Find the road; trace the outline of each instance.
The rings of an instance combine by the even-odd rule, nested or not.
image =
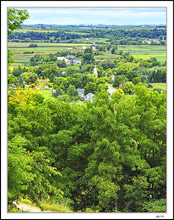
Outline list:
[[[109,89],[108,87],[108,92],[109,92],[111,96],[114,91],[115,93],[116,88],[114,88],[108,85]]]
[[[37,207],[31,205],[21,202],[19,202],[19,204],[14,203],[15,205],[23,211],[26,212],[54,212],[56,211],[49,210],[45,211],[41,211],[41,209]]]

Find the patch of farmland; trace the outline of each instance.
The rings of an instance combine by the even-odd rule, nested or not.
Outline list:
[[[81,46],[91,46],[91,44],[86,44],[82,43],[84,44],[67,43],[37,43],[36,42],[37,46],[36,48],[41,47],[73,47],[78,46],[76,47]],[[8,47],[9,49],[14,48],[25,48],[30,47],[28,46],[32,43],[16,42],[8,42]],[[32,49],[31,47],[30,49]]]
[[[166,60],[166,55],[162,54],[152,54],[154,55],[150,54],[132,54],[133,57],[141,59],[149,59],[153,57],[155,57],[158,61],[165,62]]]
[[[153,87],[154,88],[159,88],[163,90],[166,90],[166,85],[167,87],[166,83],[150,83]]]
[[[27,55],[29,54],[25,55],[27,54],[14,54],[12,57],[12,59],[14,59],[16,63],[19,63],[17,64],[22,63],[28,63],[29,62],[31,57],[35,55],[31,54]]]

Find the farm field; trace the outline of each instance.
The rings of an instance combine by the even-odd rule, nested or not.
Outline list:
[[[81,46],[89,46],[92,44],[84,44],[68,43],[37,43],[38,47],[57,47],[55,46],[59,47],[63,46],[64,47]],[[32,43],[30,42],[25,43],[23,42],[8,42],[8,48],[25,48],[30,47],[28,46]]]
[[[95,57],[95,59],[99,60],[102,59],[100,60],[105,59],[113,59],[120,56],[121,55],[112,54],[108,54],[106,53],[102,55],[97,55],[93,56]]]
[[[167,83],[150,83],[153,87],[154,88],[159,88],[163,90],[166,90],[167,85],[165,84]]]
[[[11,57],[15,60],[16,64],[18,63],[19,64],[24,64],[28,62],[29,62],[31,57],[35,55],[32,54],[15,54]]]
[[[56,98],[52,97],[52,90],[39,90],[37,91],[41,94],[46,98],[51,98],[55,99]]]
[[[133,57],[137,58],[148,59],[152,57],[155,57],[158,61],[165,62],[166,60],[166,46],[160,45],[120,45],[117,47],[121,50],[125,50],[125,51],[130,53]]]
[[[15,55],[11,57],[16,61],[16,64],[24,64],[29,62],[30,58],[36,54],[49,54],[64,50],[70,50],[71,52],[84,51],[79,48],[79,47],[84,46],[90,47],[91,44],[87,43],[80,44],[76,43],[37,43],[38,47],[35,47],[31,48],[28,46],[32,43],[9,42],[8,45],[8,49],[10,49],[14,54]],[[120,50],[124,50],[129,53],[136,58],[148,59],[152,57],[154,57],[158,60],[164,62],[166,61],[166,46],[158,45],[160,46],[152,45],[119,45],[118,48]],[[99,59],[112,59],[119,55],[117,55],[111,54],[107,52],[105,52],[105,54],[101,55],[97,55],[96,54],[95,59],[101,60]],[[35,52],[31,54],[23,54],[26,52]],[[14,67],[14,65],[11,66]],[[105,39],[100,39],[103,40]]]
[[[80,47],[85,46],[89,46],[92,44],[77,44],[71,43],[73,44],[67,43],[37,43],[38,47],[34,47],[32,48],[28,46],[32,43],[26,43],[12,42],[8,42],[8,49],[11,50],[14,55],[12,57],[15,61],[16,63],[11,65],[12,68],[20,64],[27,64],[30,60],[30,58],[36,54],[41,54],[39,55],[46,54],[53,54],[59,51],[68,50],[69,50],[72,52],[85,51],[79,48]],[[31,54],[23,54],[26,52],[34,52]]]
[[[132,54],[133,57],[141,59],[149,59],[153,57],[155,57],[158,61],[165,62],[166,60],[166,55],[158,54],[152,54],[154,55],[150,54],[152,55],[146,54],[141,54],[143,55],[136,54]]]

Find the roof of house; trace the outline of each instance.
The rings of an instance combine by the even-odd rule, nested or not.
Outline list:
[[[94,94],[93,93],[89,93],[85,96],[94,96]]]
[[[77,91],[81,92],[79,91],[83,92],[84,90],[85,89],[77,88]]]
[[[56,90],[52,90],[52,93],[56,93]]]

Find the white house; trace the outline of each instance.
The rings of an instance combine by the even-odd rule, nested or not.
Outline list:
[[[83,48],[85,51],[86,47],[87,46],[82,46],[82,50]]]
[[[72,59],[76,57],[73,55],[67,55],[66,58],[68,59]]]
[[[84,98],[84,89],[77,88],[78,95],[82,98]]]
[[[70,61],[72,62],[70,63],[77,64],[81,64],[81,61],[75,59]]]
[[[89,93],[85,96],[85,100],[87,100],[91,102],[93,102],[93,98],[94,94],[93,93]]]
[[[67,63],[69,63],[69,60],[65,57],[57,57],[57,60],[61,60],[62,61],[63,60]]]

